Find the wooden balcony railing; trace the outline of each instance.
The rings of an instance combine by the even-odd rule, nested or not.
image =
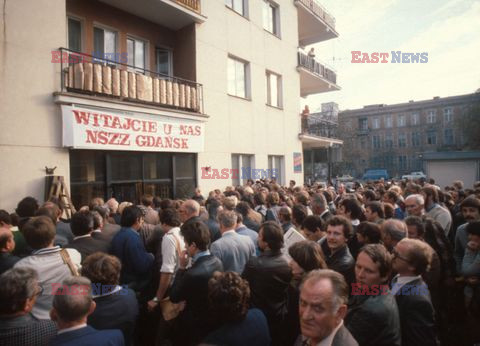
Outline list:
[[[203,113],[203,93],[202,85],[192,81],[156,73],[145,69],[141,69],[101,57],[95,57],[87,54],[75,52],[64,48],[60,48],[62,77],[61,84],[62,91],[76,92],[93,95],[106,96],[128,101],[184,110],[192,112]]]
[[[200,14],[201,12],[201,1],[199,0],[175,0],[175,2],[183,6]]]

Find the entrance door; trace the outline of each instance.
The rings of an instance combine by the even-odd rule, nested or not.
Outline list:
[[[142,189],[142,182],[135,182],[133,183],[112,183],[111,186],[112,196],[120,203],[124,201],[132,202],[133,204],[137,204],[140,202],[140,198],[143,192]]]

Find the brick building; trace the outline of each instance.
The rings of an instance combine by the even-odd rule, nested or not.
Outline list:
[[[423,154],[427,152],[456,151],[463,149],[463,140],[461,131],[458,126],[462,117],[472,104],[480,101],[480,93],[476,93],[442,98],[438,97],[429,100],[415,101],[391,105],[380,104],[364,106],[360,109],[340,111],[339,116],[340,137],[344,140],[343,155],[346,173],[359,178],[368,169],[386,169],[392,177],[400,176],[409,172],[423,169]]]

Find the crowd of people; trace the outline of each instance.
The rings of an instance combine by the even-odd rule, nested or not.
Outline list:
[[[335,187],[318,184],[298,186],[291,180],[289,188],[267,180],[248,181],[246,185],[211,191],[206,197],[197,189],[190,200],[173,200],[144,195],[138,205],[125,201],[94,199],[65,221],[62,203],[53,199],[40,204],[34,197],[24,197],[13,214],[0,209],[0,345],[240,345],[259,346],[308,345],[361,346],[470,345],[480,342],[480,181],[469,190],[460,180],[441,190],[433,181],[378,181],[346,188],[342,183]]]

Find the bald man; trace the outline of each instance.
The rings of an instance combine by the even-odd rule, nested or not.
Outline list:
[[[0,275],[11,268],[12,268],[15,263],[20,260],[20,258],[11,254],[15,248],[15,243],[12,231],[7,227],[2,226],[0,229]]]

